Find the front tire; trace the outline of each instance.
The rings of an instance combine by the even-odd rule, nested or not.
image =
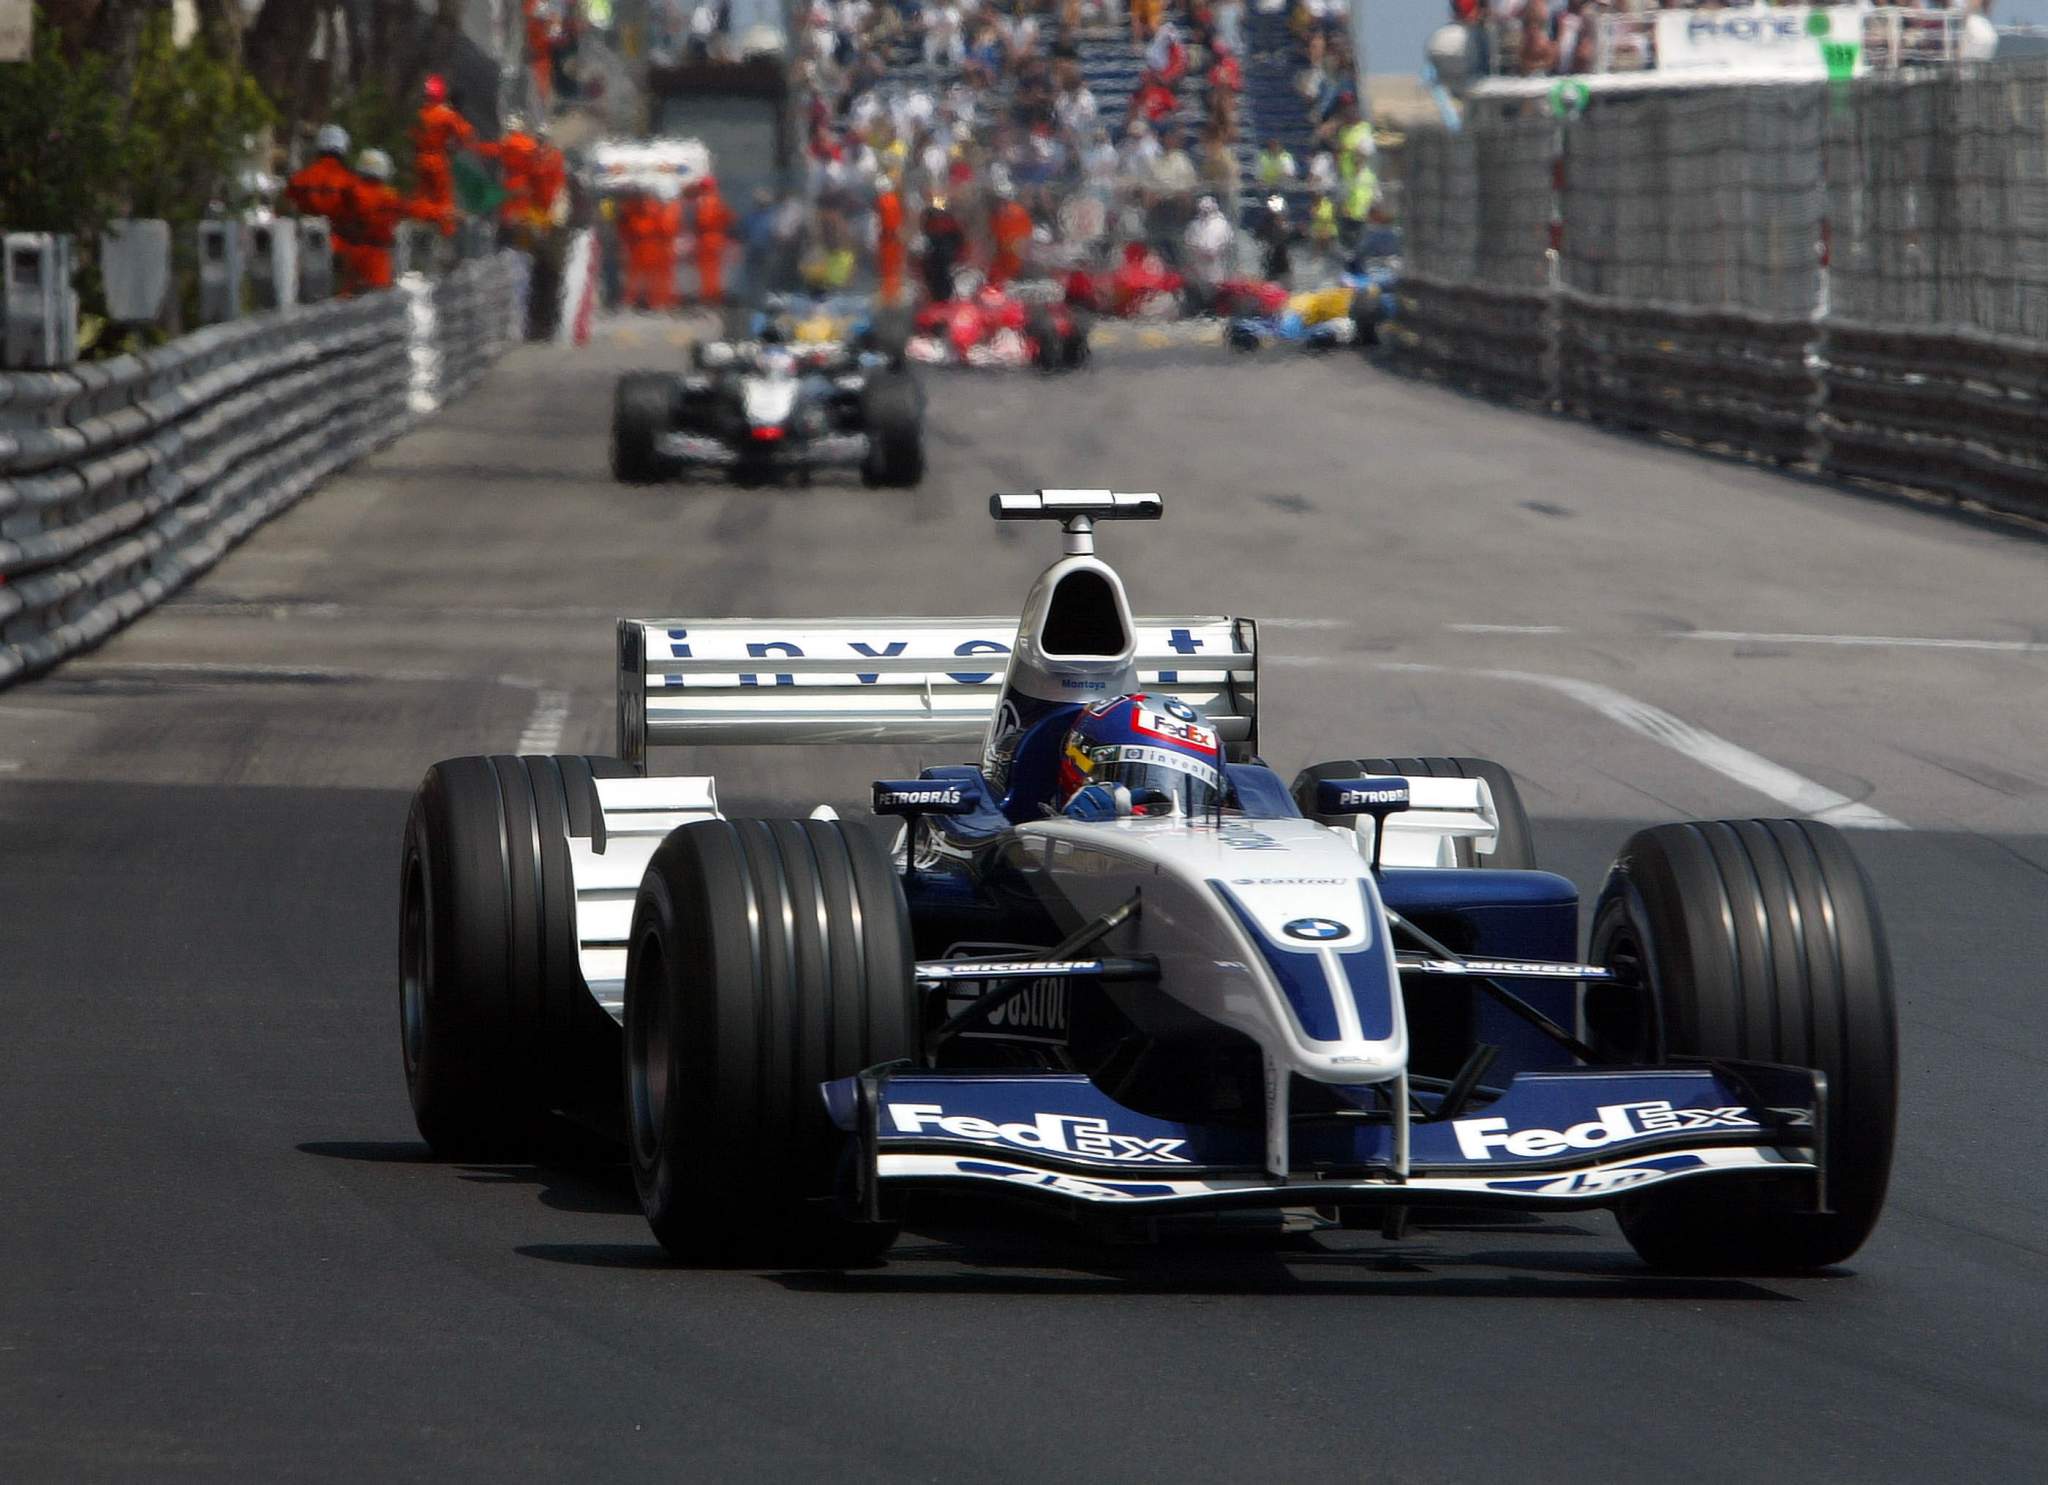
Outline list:
[[[1896,1018],[1889,956],[1869,881],[1838,830],[1809,820],[1752,820],[1664,825],[1640,832],[1624,844],[1595,907],[1588,957],[1628,976],[1621,985],[1587,987],[1584,1016],[1597,1046],[1622,1060],[1726,1057],[1819,1069],[1827,1083],[1825,1171],[1831,1211],[1811,1212],[1806,1190],[1779,1185],[1679,1184],[1629,1200],[1617,1210],[1621,1227],[1638,1254],[1655,1267],[1693,1271],[1796,1272],[1839,1263],[1858,1249],[1878,1219],[1888,1184],[1897,1107]]]
[[[654,484],[668,477],[669,464],[659,452],[657,439],[673,426],[675,406],[674,379],[662,373],[636,372],[623,375],[615,389],[611,450],[611,466],[615,479],[628,484]]]
[[[631,1159],[643,1210],[663,1247],[686,1263],[796,1261],[843,1265],[872,1258],[894,1239],[893,1227],[860,1221],[846,1208],[840,1166],[848,1139],[828,1118],[818,1085],[918,1053],[913,956],[905,901],[884,852],[869,835],[836,821],[729,820],[691,823],[671,833],[651,861],[636,902],[626,975],[625,1052]]]
[[[615,758],[469,757],[440,762],[429,769],[413,799],[401,851],[400,1000],[401,1059],[418,1129],[437,1157],[447,1160],[514,1160],[527,1155],[535,1124],[553,1108],[617,1108],[617,1029],[586,991],[578,962],[574,890],[566,840],[593,795],[592,778],[625,777],[634,771]]]
[[[922,481],[926,467],[922,429],[923,401],[917,383],[906,373],[892,373],[871,379],[862,395],[863,422],[871,445],[862,468],[863,482],[872,487],[914,487]]]
[[[1315,811],[1315,784],[1321,780],[1381,776],[1428,777],[1478,779],[1486,782],[1499,820],[1495,850],[1483,856],[1476,854],[1469,839],[1460,839],[1453,843],[1458,867],[1521,870],[1538,870],[1532,830],[1514,778],[1504,766],[1489,760],[1465,757],[1398,757],[1349,759],[1314,765],[1298,774],[1292,786],[1295,801],[1306,817],[1346,829],[1355,824],[1355,816],[1322,816]]]

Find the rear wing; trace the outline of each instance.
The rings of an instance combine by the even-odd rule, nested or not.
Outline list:
[[[1018,629],[1016,619],[977,617],[802,620],[620,620],[618,635],[618,756],[644,770],[649,748],[684,745],[980,742],[995,708]],[[1218,730],[1233,760],[1256,753],[1257,629],[1253,620],[1213,617],[1137,619],[1135,667],[1142,687],[1199,706]]]

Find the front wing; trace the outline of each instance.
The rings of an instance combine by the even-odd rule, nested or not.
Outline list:
[[[1797,1178],[1810,1184],[1816,1207],[1824,1206],[1823,1078],[1811,1069],[1720,1063],[1637,1069],[1582,1068],[1520,1074],[1493,1103],[1445,1121],[1427,1118],[1427,1103],[1408,1127],[1405,1174],[1397,1124],[1368,1114],[1296,1116],[1289,1175],[1279,1180],[1261,1168],[1266,1135],[1259,1127],[1188,1124],[1142,1114],[1116,1103],[1085,1077],[1062,1074],[990,1074],[880,1069],[824,1086],[834,1122],[858,1141],[863,1200],[877,1211],[884,1191],[911,1186],[1014,1190],[1043,1197],[1132,1208],[1186,1210],[1234,1207],[1496,1205],[1566,1209],[1608,1205],[1620,1197],[1675,1180]]]

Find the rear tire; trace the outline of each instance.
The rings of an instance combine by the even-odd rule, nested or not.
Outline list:
[[[908,309],[897,307],[882,307],[873,312],[866,334],[866,348],[886,357],[892,367],[900,367],[904,359],[907,345],[913,330],[913,317]]]
[[[1827,1078],[1826,1173],[1831,1212],[1813,1213],[1803,1185],[1679,1184],[1625,1201],[1617,1213],[1623,1231],[1642,1259],[1658,1268],[1729,1272],[1799,1272],[1838,1263],[1857,1251],[1878,1219],[1889,1180],[1897,1105],[1896,1017],[1888,952],[1869,881],[1838,830],[1806,819],[1671,824],[1639,832],[1623,846],[1595,907],[1588,959],[1627,972],[1633,984],[1587,988],[1584,1016],[1598,1047],[1624,1060],[1663,1061],[1673,1057],[1723,1057],[1816,1068]]]
[[[1353,325],[1355,342],[1362,352],[1368,351],[1378,344],[1378,300],[1377,295],[1362,289],[1354,292],[1350,316]]]
[[[1463,778],[1486,781],[1499,819],[1495,850],[1478,856],[1469,840],[1461,839],[1453,843],[1459,867],[1522,870],[1538,870],[1533,833],[1514,778],[1504,766],[1489,760],[1465,757],[1398,757],[1339,760],[1312,766],[1298,774],[1292,786],[1295,801],[1306,817],[1346,829],[1354,825],[1356,816],[1324,816],[1315,812],[1315,785],[1319,780],[1380,776]]]
[[[536,1122],[554,1108],[617,1108],[617,1028],[589,994],[580,975],[568,841],[571,819],[581,817],[594,777],[624,777],[634,770],[614,758],[498,757],[455,758],[430,767],[414,798],[405,833],[401,864],[400,1019],[402,1062],[419,1132],[440,1159],[511,1161],[527,1154]]]
[[[627,972],[625,1037],[631,1160],[644,1211],[663,1247],[686,1263],[799,1262],[839,1265],[870,1260],[895,1238],[892,1225],[862,1222],[845,1206],[841,1162],[849,1140],[828,1118],[818,1085],[878,1064],[915,1057],[919,1049],[912,944],[904,898],[884,852],[868,834],[835,821],[730,820],[690,823],[671,833],[650,862],[635,908]]]
[[[665,479],[670,472],[668,463],[658,451],[657,438],[674,423],[676,395],[675,379],[663,373],[637,372],[625,374],[616,385],[612,428],[611,465],[615,479],[628,484],[653,484]]]
[[[892,373],[872,378],[862,394],[862,416],[870,444],[862,469],[863,482],[872,487],[913,487],[921,482],[926,468],[922,432],[923,398],[917,383],[906,373]]]
[[[1063,368],[1070,371],[1076,371],[1086,368],[1090,358],[1090,349],[1087,328],[1077,318],[1062,340],[1061,355]]]

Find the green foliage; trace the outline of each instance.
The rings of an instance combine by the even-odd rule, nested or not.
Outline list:
[[[0,65],[0,222],[13,229],[75,232],[86,241],[111,216],[163,217],[177,224],[198,220],[212,203],[235,204],[237,176],[250,162],[252,139],[273,121],[274,111],[234,58],[220,57],[199,40],[181,50],[173,46],[168,12],[155,16],[143,33],[124,97],[109,59],[90,53],[67,59],[55,30],[39,18],[32,61]]]
[[[370,148],[382,149],[392,158],[401,178],[409,176],[412,151],[410,132],[411,114],[382,83],[369,79],[338,99],[327,120],[347,128],[355,152]]]
[[[130,215],[163,218],[177,224],[199,220],[214,202],[230,207],[240,204],[239,175],[250,164],[255,137],[272,123],[276,115],[258,87],[233,58],[220,58],[199,39],[181,50],[173,45],[170,17],[159,14],[145,30],[135,71],[122,164]]]
[[[62,56],[55,32],[38,17],[32,61],[0,64],[0,225],[12,230],[91,231],[118,207],[120,163],[124,156],[122,101],[111,91],[106,60],[88,54],[74,65]]]

